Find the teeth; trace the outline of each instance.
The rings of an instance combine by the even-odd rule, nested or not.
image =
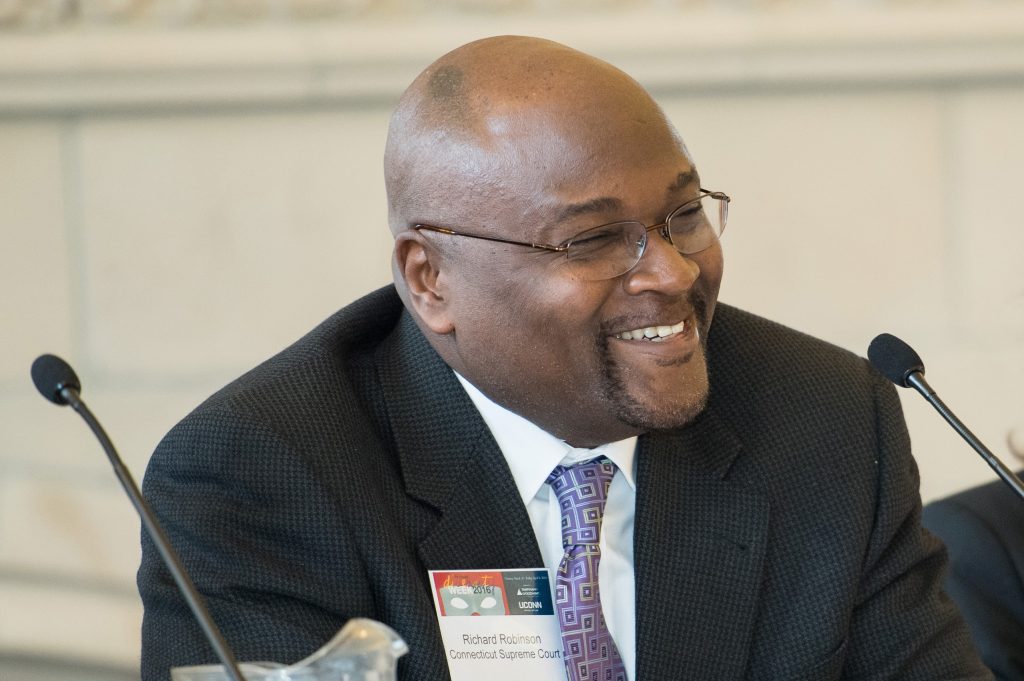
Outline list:
[[[619,333],[614,337],[625,340],[639,340],[643,339],[658,340],[684,331],[686,327],[685,320],[673,325],[662,325],[645,327]]]

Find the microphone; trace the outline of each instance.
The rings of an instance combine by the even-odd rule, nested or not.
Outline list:
[[[81,383],[71,366],[61,358],[51,354],[43,354],[34,361],[31,368],[31,376],[36,387],[45,398],[59,405],[69,405],[85,420],[105,451],[121,484],[139,515],[143,525],[156,546],[165,564],[212,647],[233,681],[245,681],[234,655],[209,613],[204,600],[198,592],[152,510],[101,425],[80,397]]]
[[[64,361],[55,355],[48,354],[38,357],[33,363],[31,369],[32,379],[36,387],[45,398],[59,405],[69,405],[69,399],[64,394],[65,390],[81,392],[81,384],[74,370]]]
[[[1024,499],[1024,482],[979,440],[944,403],[924,378],[924,365],[919,355],[906,343],[897,337],[886,332],[875,337],[870,343],[867,354],[870,361],[885,377],[900,387],[912,387],[920,393],[986,462],[995,471],[999,477],[1017,493],[1020,498]]]

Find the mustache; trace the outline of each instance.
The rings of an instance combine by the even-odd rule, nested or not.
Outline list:
[[[600,328],[602,338],[621,331],[649,326],[658,321],[673,323],[689,317],[691,313],[695,318],[701,333],[702,341],[706,336],[708,329],[708,301],[706,295],[699,291],[691,291],[686,300],[688,309],[675,306],[669,306],[644,312],[636,311],[607,320],[601,323]]]

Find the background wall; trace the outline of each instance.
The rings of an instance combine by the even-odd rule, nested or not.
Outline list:
[[[909,339],[926,358],[932,382],[989,445],[1002,454],[1010,429],[1024,430],[1024,224],[1024,88],[1024,3],[1005,2],[816,2],[812,0],[602,0],[448,0],[437,3],[358,0],[61,0],[0,3],[0,417],[0,679],[59,678],[129,679],[136,674],[141,610],[132,582],[138,558],[138,521],[80,419],[41,400],[27,378],[30,361],[43,350],[62,354],[77,366],[90,401],[139,479],[159,437],[208,393],[296,338],[344,303],[390,280],[381,159],[387,117],[402,88],[431,60],[466,40],[509,31],[553,37],[612,61],[648,85],[687,140],[708,186],[733,195],[723,298],[861,353],[876,332],[888,330]],[[914,395],[903,395],[927,500],[991,478],[989,470]]]

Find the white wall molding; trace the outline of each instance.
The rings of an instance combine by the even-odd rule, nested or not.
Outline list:
[[[315,103],[344,100],[377,101],[394,99],[418,71],[444,51],[469,40],[497,33],[535,34],[553,38],[611,60],[653,89],[749,88],[771,86],[831,87],[858,83],[881,84],[1024,80],[1024,4],[1014,3],[984,8],[948,7],[944,9],[894,7],[757,9],[751,6],[726,10],[660,8],[626,14],[611,10],[580,17],[548,13],[489,16],[366,17],[353,21],[290,22],[172,27],[141,24],[81,25],[43,32],[9,31],[0,35],[0,114],[70,113],[81,110]]]
[[[485,17],[490,20],[502,20],[510,17],[533,16],[547,18],[560,13],[569,21],[575,21],[584,13],[602,12],[625,13],[653,9],[685,14],[709,8],[726,8],[749,13],[789,11],[806,12],[816,10],[812,0],[434,0],[1,0],[0,5],[0,31],[42,31],[108,25],[203,26],[304,23],[326,20],[355,20],[403,17],[451,19],[453,15]],[[952,9],[960,13],[985,12],[993,7],[988,0],[917,0],[912,6],[918,9]],[[826,10],[837,11],[865,9],[900,10],[907,8],[906,0],[838,0],[825,6]],[[1004,0],[1004,5],[1021,5],[1022,0]]]

